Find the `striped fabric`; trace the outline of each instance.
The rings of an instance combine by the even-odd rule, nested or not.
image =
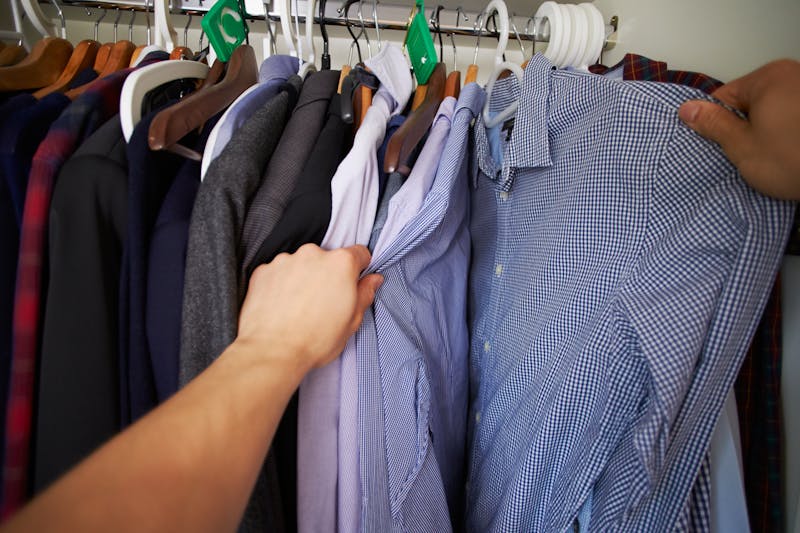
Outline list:
[[[571,526],[591,494],[590,531],[669,531],[681,523],[706,531],[710,528],[707,490],[691,494],[702,468],[713,428],[756,326],[778,268],[795,206],[768,199],[748,188],[717,146],[700,138],[678,120],[676,110],[688,98],[709,98],[699,91],[677,85],[614,81],[586,74],[554,70],[546,59],[537,55],[529,62],[521,88],[512,77],[496,84],[490,109],[496,113],[515,98],[521,101],[514,122],[487,132],[480,118],[474,130],[478,167],[472,199],[472,267],[470,279],[471,395],[467,525],[470,531],[562,531]]]
[[[468,156],[470,124],[482,108],[483,92],[474,82],[462,90],[434,181],[419,211],[386,247],[376,253],[367,272],[382,272],[385,280],[356,337],[359,398],[360,473],[363,499],[361,531],[390,531],[443,532],[460,528],[463,514],[464,453],[468,392],[468,328],[465,314],[470,247],[468,224],[469,203]]]

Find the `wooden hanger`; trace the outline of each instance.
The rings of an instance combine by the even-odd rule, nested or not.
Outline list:
[[[105,63],[102,70],[98,74],[98,78],[90,83],[82,85],[67,92],[66,95],[73,100],[82,94],[88,89],[95,85],[99,80],[112,73],[128,67],[133,52],[136,47],[131,41],[123,40],[113,44],[108,60]]]
[[[213,86],[225,75],[227,64],[216,59],[201,84],[198,90],[203,90],[203,88],[208,88]]]
[[[52,93],[65,91],[80,73],[86,69],[93,67],[100,44],[93,40],[83,40],[76,45],[70,58],[60,77],[52,84],[33,93],[34,98],[40,99]]]
[[[185,98],[180,102],[163,110],[156,115],[151,124],[148,135],[148,142],[152,150],[173,149],[180,139],[191,131],[200,127],[210,118],[226,108],[247,89],[258,82],[258,67],[254,50],[250,45],[241,45],[234,50],[227,64],[227,70],[224,78],[214,85],[204,84],[203,88]],[[188,150],[182,147],[174,151],[185,155]]]
[[[354,126],[356,130],[360,127],[367,112],[372,103],[372,95],[373,97],[372,89],[361,84],[354,93]]]
[[[457,50],[454,38],[454,33],[449,33],[453,50],[454,63],[453,66],[454,70],[448,74],[445,85],[445,97],[450,96],[457,99],[460,95],[461,83],[461,74],[457,67]]]
[[[384,172],[391,173],[397,171],[407,177],[412,169],[407,164],[409,158],[430,127],[441,103],[444,98],[444,93],[446,78],[446,69],[443,63],[438,63],[434,69],[428,81],[427,86],[426,96],[419,108],[411,113],[408,118],[392,136],[387,146],[384,163]]]
[[[444,90],[445,97],[449,96],[453,97],[457,99],[460,95],[461,83],[461,73],[458,71],[454,71],[449,73],[446,80],[445,85],[445,92]]]
[[[170,54],[169,59],[175,60],[188,59],[192,59],[193,55],[192,51],[188,47],[182,46],[176,46]]]
[[[101,44],[97,52],[95,60],[93,69],[98,73],[102,71],[104,67],[110,56],[111,51],[114,43],[104,43],[106,44]]]
[[[0,91],[8,91],[36,89],[52,84],[57,80],[69,60],[74,47],[65,39],[53,37],[46,37],[35,44],[30,54],[15,65],[3,68],[0,72]]]
[[[17,45],[11,45],[4,48],[0,53],[0,67],[12,66],[20,62],[28,54],[24,47]]]
[[[352,67],[349,65],[343,65],[341,69],[337,92],[338,94],[342,94],[342,85],[344,80],[350,72]]]

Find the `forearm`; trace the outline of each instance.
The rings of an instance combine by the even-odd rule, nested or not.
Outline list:
[[[9,522],[3,531],[93,531],[97,530],[220,531],[235,531],[286,404],[307,370],[292,353],[266,357],[255,352],[256,347],[240,342],[232,344],[212,366],[171,399],[112,440],[56,483]]]

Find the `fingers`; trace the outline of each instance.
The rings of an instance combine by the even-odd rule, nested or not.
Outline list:
[[[357,288],[357,296],[355,312],[351,326],[351,333],[355,333],[359,328],[366,310],[373,302],[377,291],[383,282],[383,276],[376,273],[363,277],[358,283]]]
[[[374,273],[364,277],[359,281],[357,289],[358,294],[357,299],[357,311],[359,315],[362,315],[366,308],[373,303],[377,291],[383,282],[383,277],[381,274]]]
[[[368,267],[371,259],[371,255],[367,247],[360,245],[354,245],[341,249],[341,250],[351,255],[354,261],[354,265],[359,273]]]
[[[749,113],[750,109],[751,96],[753,84],[752,78],[749,75],[744,77],[734,80],[724,85],[712,93],[713,97],[745,113]]]
[[[741,169],[746,162],[748,154],[752,152],[754,141],[748,122],[737,117],[733,113],[714,103],[701,101],[687,101],[679,108],[678,115],[686,124],[701,135],[719,144],[733,164]]]

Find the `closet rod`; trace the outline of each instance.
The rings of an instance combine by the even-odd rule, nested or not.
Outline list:
[[[65,5],[99,9],[135,11],[145,12],[145,5],[128,4],[86,0],[60,0]],[[476,37],[480,33],[481,37],[498,38],[498,32],[484,29],[478,33],[472,28],[459,27],[445,24],[440,24],[441,33]],[[403,31],[407,29],[408,21],[378,19],[378,26],[383,29]],[[181,7],[170,10],[172,14],[203,16],[207,10]],[[519,37],[522,40],[540,42],[546,42],[550,39],[548,33],[535,34],[527,34],[520,32]],[[609,37],[617,31],[617,19],[615,15],[606,27],[606,40],[604,48],[613,42]],[[348,21],[343,17],[324,17],[324,25],[340,26],[347,27]],[[278,13],[270,12],[266,16],[272,22],[281,21]],[[247,14],[247,18],[252,21],[265,20],[265,15],[257,15]],[[367,28],[375,28],[374,22],[370,18],[367,22]],[[351,19],[349,25],[360,25],[360,23]],[[314,22],[318,24],[322,21],[320,17],[315,17]],[[510,33],[509,40],[516,38],[516,33]],[[305,21],[305,17],[301,15],[299,19],[300,24]],[[533,27],[544,26],[535,23]],[[40,0],[40,3],[46,3]]]

